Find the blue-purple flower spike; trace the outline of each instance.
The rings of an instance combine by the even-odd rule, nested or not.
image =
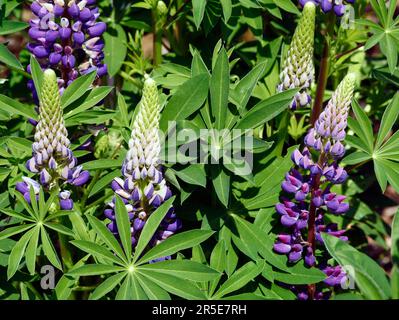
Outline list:
[[[339,17],[343,16],[345,13],[347,5],[356,3],[355,2],[355,0],[299,0],[299,2],[303,8],[307,4],[305,3],[311,2],[315,4],[320,6],[321,10],[325,13],[332,11]]]
[[[58,83],[62,94],[63,90],[79,76],[90,72],[96,70],[99,78],[107,73],[107,66],[103,63],[104,55],[103,51],[104,43],[101,37],[107,28],[105,22],[98,22],[99,11],[96,5],[96,0],[51,0],[47,1],[39,0],[35,0],[31,6],[32,13],[36,16],[30,22],[29,34],[32,40],[27,46],[28,50],[37,58],[43,69],[50,68],[58,71]],[[33,91],[35,100],[37,101],[37,96],[32,80],[28,84],[29,88]]]
[[[82,167],[77,165],[77,160],[70,148],[70,143],[64,122],[60,95],[55,72],[49,68],[43,73],[43,77],[40,106],[39,109],[39,120],[35,130],[34,141],[32,145],[32,158],[27,161],[26,168],[31,172],[38,175],[40,184],[31,179],[23,177],[24,181],[17,184],[17,190],[23,194],[25,198],[29,197],[29,190],[32,186],[36,194],[39,192],[40,185],[47,191],[62,187],[67,184],[78,186],[84,185],[90,179],[88,171],[82,170]],[[72,209],[73,204],[68,191],[60,192],[60,205],[61,209],[68,210]]]
[[[115,178],[110,186],[115,192],[124,202],[131,221],[132,238],[132,246],[134,247],[147,220],[151,213],[172,195],[171,191],[167,185],[163,175],[163,171],[159,159],[161,148],[159,136],[159,125],[160,109],[158,91],[155,81],[151,78],[147,78],[144,83],[143,96],[139,106],[139,110],[134,121],[128,151],[122,167],[123,179],[119,178]],[[181,228],[181,221],[177,218],[173,208],[171,208],[151,241],[150,245],[154,246],[161,242],[177,231]],[[116,226],[114,208],[115,204],[115,198],[103,214],[112,221],[107,226],[115,235],[119,235]]]
[[[337,194],[331,191],[331,187],[336,184],[342,184],[347,178],[347,172],[338,165],[338,160],[343,157],[345,149],[342,143],[344,139],[348,113],[353,95],[355,82],[355,77],[352,73],[345,77],[336,90],[324,111],[320,115],[315,125],[309,132],[305,138],[306,147],[301,151],[295,150],[291,157],[296,167],[290,170],[282,184],[282,188],[284,195],[281,202],[276,205],[276,210],[280,215],[280,222],[288,231],[278,235],[274,248],[277,253],[288,255],[289,262],[295,263],[303,258],[307,266],[311,267],[318,265],[329,278],[324,282],[329,285],[338,283],[345,280],[344,272],[338,267],[333,268],[316,259],[313,244],[308,242],[305,236],[308,232],[310,213],[311,209],[316,214],[314,218],[315,242],[323,246],[322,231],[346,241],[345,230],[339,230],[337,225],[332,223],[328,224],[324,223],[324,216],[328,213],[338,215],[346,213],[349,209],[349,204],[345,202],[345,196]],[[298,298],[303,299],[309,296],[303,292],[298,292]],[[311,149],[318,154],[318,159],[314,161]]]

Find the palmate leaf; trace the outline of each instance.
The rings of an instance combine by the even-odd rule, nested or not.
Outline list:
[[[327,249],[331,255],[342,267],[347,268],[346,272],[353,270],[350,276],[354,277],[355,282],[364,296],[368,299],[376,300],[389,298],[391,293],[391,289],[384,270],[372,259],[365,254],[360,252],[345,242],[336,237],[323,233],[322,236]]]
[[[97,300],[101,298],[111,291],[118,285],[119,285],[122,280],[126,277],[127,273],[124,273],[120,272],[108,278],[99,285],[96,288],[90,296],[90,300]]]
[[[371,123],[365,112],[355,100],[353,104],[353,109],[357,120],[350,118],[348,120],[348,126],[355,132],[356,136],[348,136],[346,139],[347,143],[358,150],[350,154],[343,159],[344,163],[353,165],[373,160],[375,175],[383,193],[387,186],[388,182],[399,192],[399,131],[389,136],[389,134],[399,114],[399,94],[397,93],[393,98],[383,114],[381,126],[376,138],[373,135]]]

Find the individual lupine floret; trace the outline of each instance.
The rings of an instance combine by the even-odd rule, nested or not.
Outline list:
[[[36,17],[30,21],[29,34],[32,40],[27,46],[28,50],[36,57],[43,68],[51,68],[59,71],[59,84],[61,92],[74,80],[79,76],[97,70],[97,76],[100,77],[107,73],[107,66],[103,63],[104,55],[103,51],[104,43],[101,37],[107,28],[105,22],[98,22],[99,10],[96,6],[96,0],[35,0],[31,5],[32,12]],[[33,82],[29,81],[28,85],[34,95],[35,100],[37,101],[37,96]],[[28,70],[30,73],[30,66]]]
[[[347,4],[352,4],[356,1],[354,0],[299,0],[299,3],[304,7],[307,3],[311,2],[317,5],[320,5],[321,9],[324,13],[327,13],[333,10],[335,14],[339,17],[343,16],[346,10]]]
[[[131,221],[132,245],[134,247],[147,220],[153,211],[173,195],[167,185],[163,175],[162,167],[159,159],[161,148],[159,133],[159,125],[160,109],[158,93],[155,81],[147,77],[144,84],[142,100],[139,105],[139,110],[134,121],[128,151],[122,167],[122,173],[125,179],[115,178],[111,185],[117,196],[121,198],[125,205]],[[173,207],[169,209],[156,234],[151,241],[150,245],[153,246],[164,240],[181,228],[181,221],[176,216]],[[108,228],[117,236],[118,232],[115,220],[114,205],[115,207],[115,197],[103,214],[112,221],[108,224]]]
[[[318,245],[324,245],[321,233],[325,232],[346,241],[345,230],[338,230],[338,226],[334,223],[324,224],[324,217],[326,213],[337,215],[346,213],[349,209],[349,204],[345,202],[345,196],[331,192],[331,187],[335,184],[342,184],[347,178],[347,172],[338,165],[338,161],[344,154],[344,147],[341,142],[345,137],[345,131],[347,124],[347,117],[354,90],[355,78],[353,74],[349,74],[343,80],[333,94],[326,108],[321,114],[315,125],[315,128],[311,129],[305,139],[306,146],[302,152],[295,150],[291,156],[296,168],[291,169],[282,183],[282,189],[287,196],[283,198],[281,202],[276,205],[276,210],[281,216],[281,224],[291,232],[278,235],[274,248],[277,253],[288,255],[289,262],[294,263],[304,258],[305,264],[310,267],[317,265],[321,267],[321,262],[316,260],[313,244],[307,242],[305,236],[308,230],[310,211],[315,212],[315,240]],[[345,272],[338,267],[331,267],[324,263],[323,267],[329,278],[325,283],[334,286],[345,279]],[[296,288],[299,300],[308,298],[308,294]],[[314,160],[310,148],[319,154],[317,161]],[[313,298],[324,298],[327,296],[316,293]]]
[[[46,190],[52,190],[68,183],[76,186],[80,186],[86,183],[89,179],[89,175],[88,171],[83,171],[81,166],[77,166],[77,160],[70,149],[70,143],[64,122],[60,96],[55,72],[48,68],[43,74],[41,97],[39,112],[39,120],[35,130],[34,141],[32,145],[32,158],[27,161],[26,168],[31,172],[39,175],[39,180],[40,184],[29,178],[23,177],[24,182],[17,183],[17,190],[23,194],[27,199],[29,194],[29,190],[32,186],[37,195],[40,185]],[[63,209],[71,209],[73,206],[69,191],[64,191],[60,193],[60,204]]]
[[[309,1],[305,6],[287,53],[282,66],[282,70],[280,74],[280,83],[277,88],[277,92],[281,92],[293,88],[299,88],[300,90],[296,95],[291,104],[291,109],[295,109],[299,107],[303,107],[311,103],[311,98],[308,91],[313,81],[314,75],[313,53],[314,49],[315,17],[315,4]]]

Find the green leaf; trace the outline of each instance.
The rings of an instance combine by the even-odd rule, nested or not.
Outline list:
[[[392,223],[391,232],[391,243],[392,241],[391,248],[391,254],[392,260],[398,267],[399,265],[399,211],[397,211],[395,215]]]
[[[202,74],[206,74],[209,78],[210,74],[209,71],[200,54],[197,50],[195,50],[193,56],[191,67],[192,78],[196,76]]]
[[[27,28],[29,25],[28,23],[19,21],[7,20],[2,20],[0,26],[0,35],[5,35],[18,32],[23,30]]]
[[[243,219],[236,215],[233,215],[234,220],[241,239],[247,246],[252,253],[250,257],[256,257],[256,251],[269,263],[277,268],[281,270],[287,271],[289,270],[283,260],[273,252],[273,241],[268,234],[264,232],[257,226]]]
[[[82,266],[75,269],[69,271],[67,275],[88,276],[101,275],[111,273],[126,271],[127,270],[121,267],[103,264],[87,264]]]
[[[383,269],[372,259],[365,254],[360,252],[345,242],[336,237],[323,233],[322,237],[328,251],[335,260],[343,267],[347,266],[354,270],[353,277],[360,290],[366,298],[371,300],[380,299],[385,300],[389,298],[391,290],[390,286]]]
[[[370,120],[369,119],[367,115],[362,108],[361,108],[356,100],[354,100],[352,104],[352,108],[355,114],[359,127],[363,134],[361,138],[363,138],[363,143],[364,141],[366,145],[368,145],[370,151],[374,150],[373,149],[373,144],[374,140],[373,131]]]
[[[168,274],[152,272],[142,270],[140,273],[141,274],[155,283],[167,291],[180,297],[191,300],[201,300],[205,299],[205,295],[195,286],[191,283],[186,280],[181,279]]]
[[[128,275],[124,280],[122,283],[122,284],[119,289],[115,298],[115,300],[130,300],[131,298],[131,277]]]
[[[11,237],[12,236],[25,231],[33,227],[35,225],[31,224],[27,224],[29,225],[21,225],[17,226],[9,227],[4,230],[0,232],[0,240]]]
[[[227,174],[222,167],[217,167],[216,169],[213,165],[211,168],[213,174],[212,181],[215,190],[218,197],[221,202],[226,208],[228,207],[230,192],[230,175]]]
[[[273,1],[277,6],[286,11],[295,14],[300,14],[300,12],[297,7],[293,4],[291,0],[273,0]]]
[[[122,163],[122,160],[114,159],[102,159],[98,160],[95,160],[87,162],[83,164],[83,169],[88,170],[107,169],[113,168],[120,167]]]
[[[89,196],[89,198],[94,195],[101,191],[112,182],[113,179],[119,176],[120,176],[120,169],[118,169],[106,175],[99,180],[98,180],[94,186],[91,190]]]
[[[172,236],[151,249],[136,263],[141,264],[149,261],[154,259],[172,255],[179,251],[196,246],[210,237],[214,232],[207,230],[192,230],[180,233],[179,233]]]
[[[220,129],[224,128],[228,105],[229,90],[230,82],[230,76],[229,61],[226,50],[223,47],[219,52],[212,74],[210,82],[210,89],[211,107],[212,113],[215,118],[215,128]]]
[[[219,276],[219,273],[215,270],[208,267],[200,263],[188,260],[167,260],[165,261],[143,265],[138,268],[139,272],[143,270],[150,272],[155,272],[168,274],[172,274],[177,277],[184,279],[200,282],[205,282],[214,279]]]
[[[120,265],[123,265],[124,262],[119,258],[109,251],[103,247],[95,243],[89,241],[81,240],[74,240],[70,242],[83,251],[84,251],[96,257],[101,259],[102,258]]]
[[[323,272],[316,268],[309,268],[304,265],[303,261],[297,263],[289,268],[289,273],[275,272],[273,275],[275,280],[283,282],[289,284],[299,285],[312,284],[320,282],[327,278]]]
[[[44,223],[45,226],[53,230],[54,230],[59,233],[62,234],[69,236],[74,237],[75,235],[72,230],[68,228],[61,224],[57,223],[45,222],[47,223]]]
[[[225,270],[227,261],[226,260],[226,252],[225,241],[222,240],[218,240],[220,241],[216,244],[211,253],[210,260],[210,266],[214,269],[220,272],[222,272]],[[220,279],[222,275],[221,273],[220,276],[213,280],[209,285],[209,295],[213,295],[219,282]]]
[[[90,296],[90,300],[97,300],[101,298],[111,291],[123,280],[127,273],[124,273],[120,272],[108,278],[103,282],[99,285],[96,288]]]
[[[147,278],[137,273],[136,277],[141,286],[150,300],[169,300],[171,299],[168,293],[163,289],[155,283]]]
[[[25,249],[34,231],[34,229],[32,229],[25,233],[14,246],[9,256],[7,272],[7,278],[8,280],[13,277],[13,276],[16,272],[17,271],[25,251]]]
[[[71,109],[71,110],[67,112],[64,116],[65,119],[68,119],[89,109],[95,106],[106,97],[107,97],[109,93],[113,90],[113,87],[104,86],[100,87],[97,87],[87,91],[76,101],[71,104],[68,108],[68,110]]]
[[[207,0],[193,0],[192,2],[193,12],[194,22],[196,26],[197,30],[198,30],[200,26],[203,19],[207,2]]]
[[[262,272],[263,268],[262,262],[258,265],[251,261],[243,266],[239,269],[225,282],[221,286],[218,290],[213,297],[213,299],[219,299],[226,295],[239,289],[243,287],[248,283],[255,278]]]
[[[93,71],[88,74],[82,76],[73,81],[70,86],[68,86],[62,95],[61,100],[61,104],[63,108],[65,108],[78,99],[87,91],[92,84],[94,80],[96,77],[97,71]]]
[[[206,179],[206,175],[204,167],[204,165],[200,164],[190,164],[190,165],[180,170],[174,170],[175,175],[184,181],[188,183],[193,185],[197,185],[201,186],[205,188],[207,180]]]
[[[222,0],[220,1],[222,6],[223,11],[224,21],[226,23],[228,22],[231,16],[232,10],[232,4],[231,0]]]
[[[231,90],[230,96],[234,104],[242,111],[246,107],[249,100],[253,92],[256,85],[260,78],[264,73],[266,66],[266,62],[261,62],[254,67],[245,77],[241,79],[232,92]]]
[[[6,96],[0,94],[0,109],[7,112],[8,113],[12,116],[16,115],[20,115],[26,118],[38,119],[37,118],[37,114],[32,106],[28,106]]]
[[[204,103],[207,97],[208,92],[209,80],[208,76],[206,74],[202,73],[185,82],[179,87],[163,110],[160,122],[160,126],[163,131],[167,130],[168,121],[174,121],[183,120],[187,118],[201,107]]]
[[[125,205],[119,196],[115,196],[115,213],[117,226],[120,239],[124,248],[125,254],[127,257],[131,257],[132,252],[131,233],[131,227],[128,213]]]
[[[0,43],[0,61],[9,66],[15,68],[19,70],[24,70],[23,66],[21,64],[14,54],[11,53],[8,48],[4,44]]]
[[[121,93],[118,92],[117,96],[118,106],[119,111],[120,111],[122,125],[129,129],[129,114],[128,109],[125,98],[124,97]]]
[[[253,108],[243,115],[242,119],[239,121],[235,127],[237,129],[248,129],[255,128],[268,121],[274,118],[278,115],[283,111],[287,109],[298,89],[291,89],[283,92],[278,93],[255,105]]]
[[[96,232],[97,234],[108,247],[110,249],[114,251],[123,261],[128,262],[128,260],[118,242],[113,235],[103,223],[103,222],[92,216],[88,215],[87,218],[90,224]]]
[[[131,287],[130,290],[131,294],[131,298],[134,300],[148,300],[148,297],[145,292],[137,278],[137,276],[129,275],[131,279],[130,278],[130,283]]]
[[[347,165],[352,165],[356,164],[369,160],[373,159],[372,158],[370,155],[362,151],[357,151],[355,152],[354,152],[345,157],[345,158],[341,161]]]
[[[32,235],[27,246],[25,254],[25,259],[28,270],[32,276],[35,274],[35,267],[37,251],[39,236],[40,232],[40,228],[41,227],[37,226],[32,229]]]
[[[105,44],[104,50],[105,56],[104,60],[107,65],[108,71],[109,76],[113,77],[117,74],[122,66],[126,56],[127,52],[127,39],[126,34],[122,26],[113,22],[113,26],[109,26],[107,32],[103,36]]]
[[[396,265],[394,265],[391,272],[391,291],[392,299],[399,299],[399,267]]]
[[[55,249],[51,241],[50,240],[48,235],[44,227],[42,225],[41,230],[41,240],[44,253],[51,264],[57,268],[62,271],[62,267],[58,257]]]
[[[153,212],[147,220],[141,233],[134,253],[133,262],[137,261],[137,260],[158,228],[163,219],[169,210],[175,198],[176,197],[171,197]]]
[[[389,105],[386,109],[384,113],[381,121],[381,125],[377,136],[376,146],[377,150],[383,143],[392,127],[396,121],[398,117],[399,111],[399,93],[396,93]]]
[[[42,69],[40,65],[36,59],[33,55],[31,55],[30,64],[32,78],[34,82],[34,84],[39,100],[41,99],[41,94],[43,78],[43,73]]]

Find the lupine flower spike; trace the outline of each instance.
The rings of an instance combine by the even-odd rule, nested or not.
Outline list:
[[[346,6],[349,4],[353,4],[356,0],[299,0],[300,4],[304,7],[307,3],[311,2],[317,4],[315,5],[320,5],[321,9],[324,13],[327,13],[333,10],[335,14],[339,17],[343,16],[346,10]]]
[[[64,122],[60,96],[58,87],[56,74],[53,70],[49,69],[43,73],[43,77],[40,106],[39,109],[39,121],[35,129],[34,142],[32,146],[32,158],[27,161],[26,166],[29,171],[39,175],[39,183],[29,178],[23,177],[24,182],[17,183],[17,190],[21,192],[29,202],[29,189],[33,186],[35,193],[39,192],[40,185],[47,191],[61,187],[66,184],[71,184],[76,186],[80,186],[86,183],[89,179],[89,175],[88,171],[83,171],[81,166],[77,166],[77,160],[70,149],[70,143]],[[61,209],[72,209],[73,205],[69,191],[63,191],[59,193]]]
[[[314,76],[313,52],[314,50],[315,14],[315,6],[313,2],[309,2],[304,7],[302,15],[299,21],[289,48],[282,66],[282,71],[280,74],[280,83],[277,88],[277,92],[281,92],[293,88],[300,88],[300,92],[295,97],[291,104],[291,109],[307,106],[311,102],[311,98],[307,91],[311,86]]]
[[[156,84],[154,80],[147,77],[144,84],[142,100],[139,105],[139,110],[134,121],[128,151],[122,167],[123,179],[119,178],[115,178],[111,185],[116,194],[121,197],[125,204],[131,221],[132,241],[132,246],[134,247],[147,220],[153,211],[172,195],[170,190],[165,181],[159,157],[161,149],[159,134],[159,127],[160,109],[158,93]],[[161,242],[181,228],[181,221],[176,216],[172,207],[161,224],[160,228],[151,241],[150,245],[154,246]],[[103,214],[112,221],[108,224],[108,228],[117,236],[118,232],[115,222],[115,215],[114,211],[115,201],[115,197]]]
[[[98,22],[99,10],[95,5],[97,0],[35,0],[31,5],[32,12],[36,17],[30,21],[29,34],[32,40],[27,46],[28,50],[36,57],[44,69],[49,68],[59,71],[60,78],[58,80],[61,93],[74,80],[79,76],[90,72],[96,70],[99,78],[107,73],[107,66],[103,63],[104,55],[103,51],[104,43],[101,37],[107,28],[105,22]],[[38,101],[33,82],[29,81],[28,85],[34,95],[35,100]]]
[[[301,151],[295,150],[292,155],[292,160],[296,166],[287,174],[282,186],[285,195],[280,203],[275,206],[281,217],[281,224],[289,231],[279,235],[273,249],[278,253],[286,254],[291,263],[295,263],[304,257],[305,264],[310,267],[317,265],[330,277],[324,282],[329,285],[337,285],[346,279],[343,271],[339,267],[332,267],[327,265],[326,261],[317,261],[311,243],[307,243],[305,235],[308,231],[309,212],[312,207],[315,211],[315,235],[316,243],[323,246],[322,231],[346,241],[345,230],[338,230],[336,223],[324,224],[324,216],[328,213],[336,215],[347,213],[349,206],[345,201],[345,196],[329,191],[334,184],[342,184],[347,178],[347,172],[338,165],[338,160],[344,156],[345,149],[342,143],[345,137],[348,113],[354,90],[355,78],[354,74],[348,74],[339,85],[325,109],[319,117],[315,125],[309,132],[305,138],[306,147]],[[318,159],[314,161],[311,150],[318,152]],[[302,298],[308,295],[301,293],[297,297]]]

